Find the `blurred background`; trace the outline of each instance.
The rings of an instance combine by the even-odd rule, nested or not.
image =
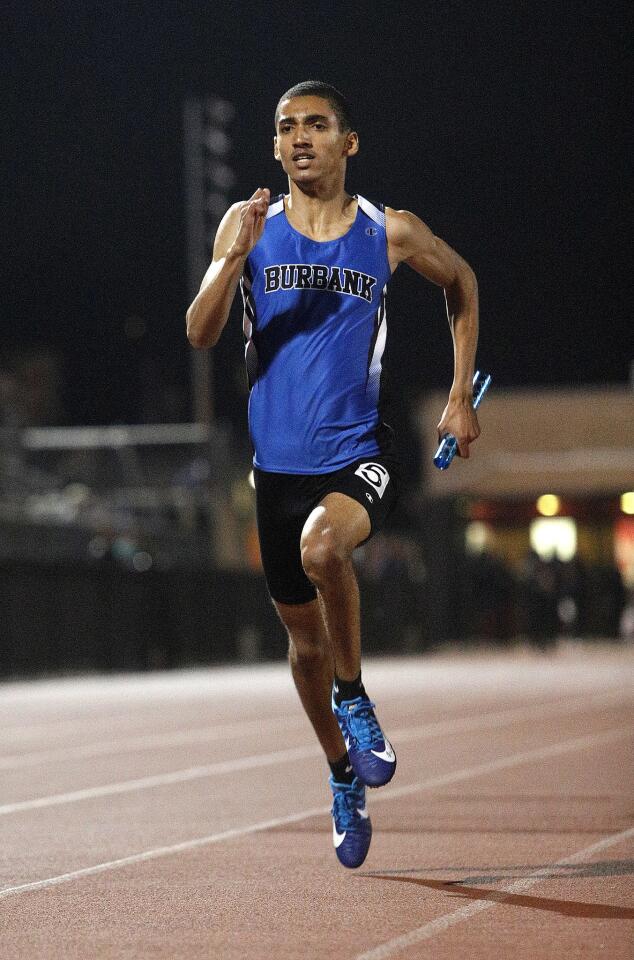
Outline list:
[[[627,8],[619,3],[392,3],[72,3],[60,0],[53,6],[9,0],[3,45],[2,314],[0,345],[0,676],[66,671],[145,669],[284,656],[285,644],[262,579],[255,526],[239,304],[214,354],[194,354],[185,339],[184,316],[209,260],[214,231],[227,206],[264,185],[279,193],[286,185],[272,154],[273,114],[280,93],[301,79],[323,79],[341,88],[355,108],[362,152],[349,166],[348,189],[418,214],[472,264],[479,278],[482,322],[478,365],[495,379],[479,416],[483,432],[470,459],[441,474],[431,466],[439,417],[452,379],[452,352],[442,292],[402,267],[390,283],[388,357],[406,486],[390,525],[358,553],[366,652],[421,652],[448,643],[529,643],[546,650],[563,638],[634,639],[634,345],[626,236],[629,111],[625,103]]]

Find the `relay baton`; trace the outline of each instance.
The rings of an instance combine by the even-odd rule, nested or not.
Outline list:
[[[434,464],[438,469],[443,470],[447,469],[450,465],[458,449],[458,444],[454,435],[449,433],[444,435],[437,450],[433,459]],[[491,382],[491,374],[482,375],[476,370],[473,381],[473,408],[477,409],[481,402]]]

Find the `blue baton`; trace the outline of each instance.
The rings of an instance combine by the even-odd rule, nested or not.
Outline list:
[[[458,447],[457,441],[454,435],[448,433],[444,435],[437,450],[433,459],[434,464],[438,469],[443,470],[447,469],[450,465],[457,451]],[[491,374],[482,375],[476,370],[473,381],[473,408],[477,409],[481,402],[491,382]]]

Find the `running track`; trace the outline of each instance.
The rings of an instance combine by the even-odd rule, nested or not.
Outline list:
[[[339,867],[331,845],[326,771],[283,664],[0,685],[0,954],[4,960],[216,960],[296,960],[417,958],[485,960],[633,957],[634,805],[632,801],[634,652],[627,648],[566,646],[546,657],[520,650],[366,662],[363,675],[400,758],[394,783],[368,796],[375,834],[367,862],[356,872]]]

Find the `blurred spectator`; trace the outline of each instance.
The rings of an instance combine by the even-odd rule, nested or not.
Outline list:
[[[395,531],[379,533],[359,549],[355,556],[363,591],[367,601],[364,608],[364,622],[363,626],[364,646],[368,651],[384,649],[388,645],[405,652],[419,652],[430,643],[426,628],[425,584],[426,572],[419,544],[406,534]]]
[[[619,634],[622,640],[629,643],[634,643],[634,591],[631,591],[622,610],[619,627]]]
[[[558,597],[557,592],[557,561],[544,559],[531,549],[525,559],[521,574],[520,587],[520,632],[527,636],[539,649],[546,649],[554,644],[558,633],[559,621],[557,610]]]
[[[587,599],[588,614],[586,626],[587,632],[593,636],[615,638],[619,636],[622,612],[625,605],[625,589],[619,572],[615,564],[602,564],[591,567],[588,574]]]
[[[579,558],[576,557],[567,562],[562,562],[558,564],[557,609],[560,632],[566,635],[575,636],[581,635],[585,628],[585,609],[586,575],[584,566]]]
[[[502,560],[491,552],[485,550],[479,553],[471,553],[463,558],[459,570],[456,587],[458,594],[458,632],[460,636],[481,640],[493,640],[499,642],[508,642],[513,635],[514,629],[513,604],[514,580],[511,572]]]

